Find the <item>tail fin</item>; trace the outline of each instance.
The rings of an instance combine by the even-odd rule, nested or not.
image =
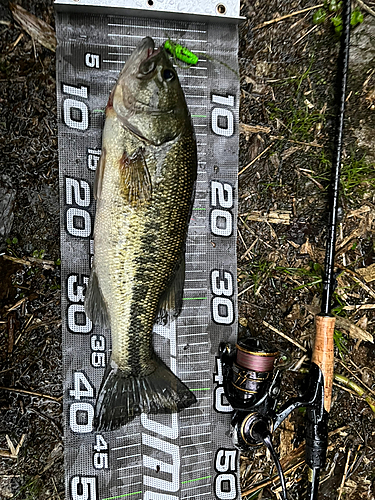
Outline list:
[[[143,377],[138,377],[123,371],[112,361],[107,367],[97,398],[95,413],[95,425],[97,430],[115,430],[128,423],[141,413],[166,414],[178,412],[190,406],[196,402],[196,397],[171,371],[156,355],[153,361],[156,368],[151,374]]]

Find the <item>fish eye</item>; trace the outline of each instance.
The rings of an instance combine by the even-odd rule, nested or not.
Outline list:
[[[163,79],[168,82],[170,82],[174,80],[176,76],[175,72],[173,70],[169,69],[165,69],[163,72]]]
[[[146,75],[150,73],[154,70],[156,66],[154,61],[144,61],[141,65],[139,69],[141,74]]]

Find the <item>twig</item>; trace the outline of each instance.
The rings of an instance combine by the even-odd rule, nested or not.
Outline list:
[[[18,301],[12,306],[7,310],[7,314],[8,313],[18,308],[23,303],[30,298],[26,296],[24,297]]]
[[[360,305],[352,305],[344,306],[344,308],[343,309],[347,311],[356,311],[370,309],[375,309],[375,304],[364,304]]]
[[[315,179],[309,173],[305,172],[304,171],[300,169],[301,173],[306,176],[313,182],[316,184],[319,189],[323,191],[325,190],[323,186]]]
[[[23,38],[23,34],[22,32],[11,46],[11,50],[14,50],[15,48],[21,40]]]
[[[375,17],[375,11],[374,11],[369,7],[361,0],[356,0],[357,3],[366,11],[370,14]]]
[[[7,458],[17,459],[18,457],[19,452],[25,439],[26,435],[27,434],[23,434],[19,442],[15,448],[14,445],[8,435],[5,436],[10,451],[6,450],[0,450],[0,456]]]
[[[39,393],[33,391],[29,391],[21,389],[15,388],[9,388],[0,386],[0,390],[4,390],[6,391],[18,393],[31,395],[47,399],[60,403],[62,396],[58,398],[52,396]]]
[[[345,391],[354,396],[358,396],[357,393],[356,393],[352,390],[339,384],[335,382],[333,382],[333,386],[334,386],[340,389],[341,390]]]
[[[245,289],[240,292],[239,294],[238,292],[238,297],[239,297],[244,293],[250,289],[254,287],[254,284],[251,285]]]
[[[246,217],[247,220],[258,222],[263,222],[279,224],[283,224],[290,225],[290,218],[291,212],[286,210],[282,211],[271,210],[269,213],[262,214],[260,211],[255,211],[239,214],[240,217]]]
[[[248,490],[245,491],[241,493],[241,496],[244,497],[249,495],[270,485],[276,483],[279,479],[279,477],[280,476],[276,475],[271,478],[256,485]],[[285,471],[284,470],[284,475],[286,476],[290,474],[299,467],[305,463],[305,460],[303,459],[293,466]]]
[[[247,257],[248,257],[248,254],[252,252],[251,251],[254,247],[256,244],[258,240],[258,237],[257,237],[246,251],[242,256],[241,254],[240,260],[242,260]]]
[[[313,31],[316,29],[317,29],[318,25],[316,25],[314,26],[303,35],[295,42],[294,42],[293,46],[295,46],[297,44],[307,36]]]
[[[307,349],[305,348],[300,344],[296,341],[291,338],[282,332],[263,320],[262,322],[264,326],[268,327],[271,330],[290,342],[306,353],[307,351]]]
[[[274,144],[274,142],[273,142],[268,146],[255,158],[241,170],[238,174],[238,176],[240,175],[246,170],[254,163],[264,155]]]
[[[54,478],[52,476],[51,480],[52,478],[53,485],[57,496],[59,500],[61,500],[61,498],[58,492]]]
[[[353,377],[364,386],[366,390],[367,390],[375,396],[375,392],[369,387],[356,375],[339,359],[338,360],[338,361]]]
[[[344,472],[340,486],[338,490],[339,492],[338,500],[341,500],[342,492],[343,494],[343,489],[347,475],[349,465],[349,461],[351,454],[351,450],[349,449],[348,451],[347,458],[345,466]]]
[[[320,8],[324,6],[324,4],[318,4],[318,5],[300,10],[287,15],[282,16],[268,21],[266,21],[254,27],[253,30],[259,29],[264,27],[278,22],[294,16],[297,15],[313,10]]]
[[[306,146],[313,147],[323,148],[325,146],[321,145],[320,145],[315,142],[306,142],[289,139],[284,136],[272,136],[271,134],[270,139],[273,140],[284,140],[287,142],[289,142]]]
[[[353,280],[357,282],[369,295],[375,299],[375,294],[371,288],[364,283],[358,278],[355,276],[353,276]]]

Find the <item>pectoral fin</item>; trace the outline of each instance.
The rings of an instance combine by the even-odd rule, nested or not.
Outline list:
[[[158,316],[157,317],[157,321],[165,324],[173,318],[178,316],[180,314],[182,307],[182,300],[185,275],[185,255],[183,254],[180,259],[173,277],[160,299]]]
[[[125,151],[120,160],[120,165],[122,178],[129,202],[131,205],[136,206],[145,201],[150,200],[152,191],[150,174],[148,170],[147,165],[142,150],[140,149],[130,156],[129,157]]]
[[[102,185],[104,173],[105,165],[106,153],[106,149],[104,148],[103,147],[99,162],[96,169],[96,173],[94,183],[94,196],[95,200],[99,199],[101,195]]]

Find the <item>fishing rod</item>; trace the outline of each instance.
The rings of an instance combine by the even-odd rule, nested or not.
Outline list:
[[[343,136],[344,117],[349,56],[351,5],[350,0],[343,0],[342,20],[343,28],[338,65],[338,108],[334,142],[334,151],[331,176],[331,194],[329,202],[329,218],[323,279],[323,287],[320,312],[315,319],[316,334],[309,373],[307,377],[307,388],[303,396],[290,399],[277,412],[283,366],[277,364],[278,353],[270,345],[251,335],[249,329],[236,345],[222,344],[220,351],[223,368],[225,394],[234,411],[232,417],[232,436],[234,444],[242,451],[264,444],[270,451],[280,478],[283,500],[287,500],[286,483],[280,463],[272,443],[272,434],[293,410],[302,407],[306,408],[305,442],[305,459],[308,466],[308,482],[306,500],[317,500],[320,474],[325,464],[328,441],[328,423],[331,404],[334,360],[334,344],[333,337],[336,318],[332,315],[332,299],[336,281],[334,269],[335,248],[338,219],[339,190]]]

